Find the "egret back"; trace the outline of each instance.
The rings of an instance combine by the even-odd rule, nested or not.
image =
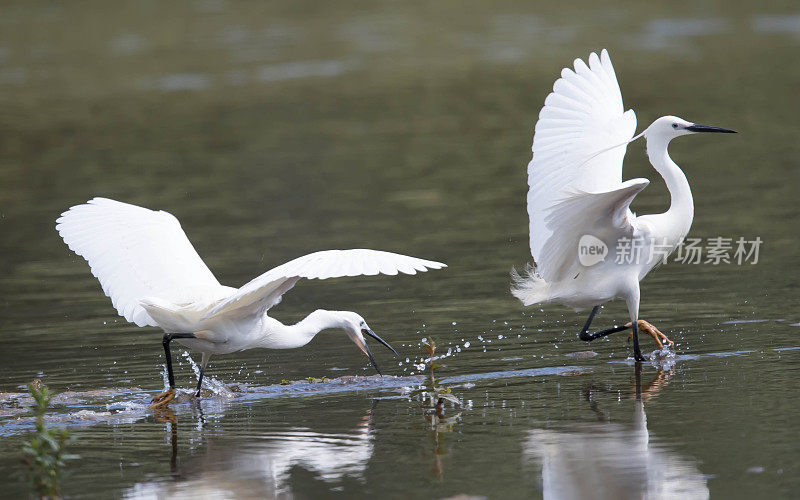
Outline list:
[[[574,70],[565,67],[547,98],[536,125],[532,149],[533,155],[528,167],[529,192],[527,198],[530,221],[530,244],[532,255],[538,266],[537,271],[545,280],[555,280],[558,266],[548,261],[543,251],[548,241],[558,237],[558,227],[547,223],[547,219],[560,202],[574,191],[597,193],[617,190],[622,182],[622,166],[627,142],[634,136],[637,118],[632,110],[624,111],[620,89],[607,51],[603,50],[599,57],[594,52],[590,56],[588,65],[578,58],[574,61]]]

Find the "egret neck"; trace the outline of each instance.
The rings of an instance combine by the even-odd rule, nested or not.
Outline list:
[[[693,198],[689,184],[685,175],[678,165],[671,159],[668,153],[668,146],[672,137],[667,137],[661,134],[646,135],[648,156],[651,163],[664,180],[671,197],[670,208],[666,212],[651,217],[657,222],[658,237],[665,238],[670,245],[677,245],[688,232],[692,223],[694,212]]]
[[[346,323],[339,312],[319,309],[311,313],[299,322],[293,325],[286,325],[268,316],[264,318],[264,328],[262,332],[263,337],[257,343],[258,347],[277,349],[289,349],[301,347],[307,344],[320,332],[325,329],[344,328]]]

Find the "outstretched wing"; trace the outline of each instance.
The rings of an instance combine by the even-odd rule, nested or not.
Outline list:
[[[57,221],[56,229],[70,249],[87,260],[94,276],[98,278],[106,295],[110,297],[119,314],[139,326],[158,326],[139,303],[141,299],[149,297],[161,299],[176,304],[215,300],[224,295],[229,288],[221,286],[197,253],[174,216],[164,211],[156,211],[104,198],[94,198],[85,204],[77,205],[64,212]]]
[[[395,276],[398,272],[409,274],[447,267],[441,263],[388,252],[364,249],[320,251],[300,257],[266,272],[238,289],[229,297],[222,300],[204,314],[203,320],[221,313],[246,312],[256,312],[268,309],[280,302],[281,296],[302,278],[313,279],[324,279],[349,276],[387,274]]]
[[[544,251],[545,247],[561,246],[552,242],[564,228],[555,224],[547,224],[546,219],[557,204],[572,190],[593,193],[612,191],[621,187],[622,175],[622,163],[626,148],[623,144],[634,136],[637,118],[632,110],[624,111],[620,89],[607,51],[603,50],[599,58],[595,53],[590,54],[588,67],[580,58],[574,61],[574,70],[565,68],[546,99],[535,128],[532,159],[528,166],[529,190],[527,200],[530,219],[530,246],[539,274],[547,281],[557,281],[564,263],[561,255]],[[616,145],[621,146],[597,154]]]
[[[635,227],[629,207],[635,196],[649,184],[649,179],[637,178],[622,183],[618,189],[597,193],[573,191],[555,205],[545,220],[547,227],[556,231],[557,237],[548,239],[542,250],[542,261],[558,264],[549,269],[556,281],[569,277],[573,277],[580,271],[579,248],[581,238],[585,235],[590,235],[604,243],[609,248],[615,248],[622,238],[632,238]]]

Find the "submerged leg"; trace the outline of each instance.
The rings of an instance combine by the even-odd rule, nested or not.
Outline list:
[[[202,354],[202,358],[199,376],[199,378],[195,395],[196,398],[199,398],[200,396],[201,387],[204,375],[204,372],[208,363],[210,359],[211,354],[204,352]]]
[[[639,362],[649,360],[641,352],[638,339],[638,321],[631,321],[632,336],[634,347],[634,357],[635,361]]]
[[[163,335],[162,344],[164,348],[168,378],[169,388],[168,390],[153,398],[150,408],[157,408],[167,405],[175,396],[175,387],[174,376],[172,366],[171,355],[169,345],[172,340],[178,338],[195,338],[194,333],[167,333]]]
[[[632,338],[634,346],[634,358],[636,362],[647,361],[647,357],[643,356],[640,349],[638,338],[639,323],[638,318],[640,294],[638,283],[637,281],[630,291],[629,295],[626,300],[631,320],[630,327],[632,330]]]

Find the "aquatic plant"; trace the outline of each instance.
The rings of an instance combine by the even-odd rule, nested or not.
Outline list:
[[[439,384],[435,376],[435,371],[442,367],[436,362],[436,342],[431,338],[423,340],[422,345],[428,357],[424,362],[426,369],[426,378],[417,390],[411,392],[411,395],[421,395],[421,403],[431,442],[431,452],[433,459],[432,469],[435,477],[441,480],[444,473],[444,466],[442,462],[442,456],[446,454],[439,434],[451,432],[454,425],[460,417],[461,413],[446,417],[444,405],[445,401],[450,401],[460,408],[461,404],[459,399],[453,395],[450,388]]]
[[[441,386],[436,379],[435,375],[435,371],[441,367],[436,361],[435,350],[436,352],[436,344],[432,337],[423,341],[422,345],[428,357],[425,361],[426,371],[426,376],[425,380],[418,389],[412,392],[411,395],[421,395],[423,408],[425,408],[427,413],[433,413],[438,419],[444,418],[444,402],[449,401],[461,407],[461,401],[453,395],[449,387]]]
[[[36,379],[28,384],[28,389],[35,403],[32,409],[36,418],[35,431],[28,441],[23,442],[22,449],[24,456],[22,461],[26,468],[23,474],[30,486],[32,495],[42,499],[55,499],[60,498],[60,482],[64,475],[65,464],[67,460],[80,457],[66,452],[67,446],[76,439],[64,428],[51,428],[46,425],[44,418],[54,394],[40,380]]]

